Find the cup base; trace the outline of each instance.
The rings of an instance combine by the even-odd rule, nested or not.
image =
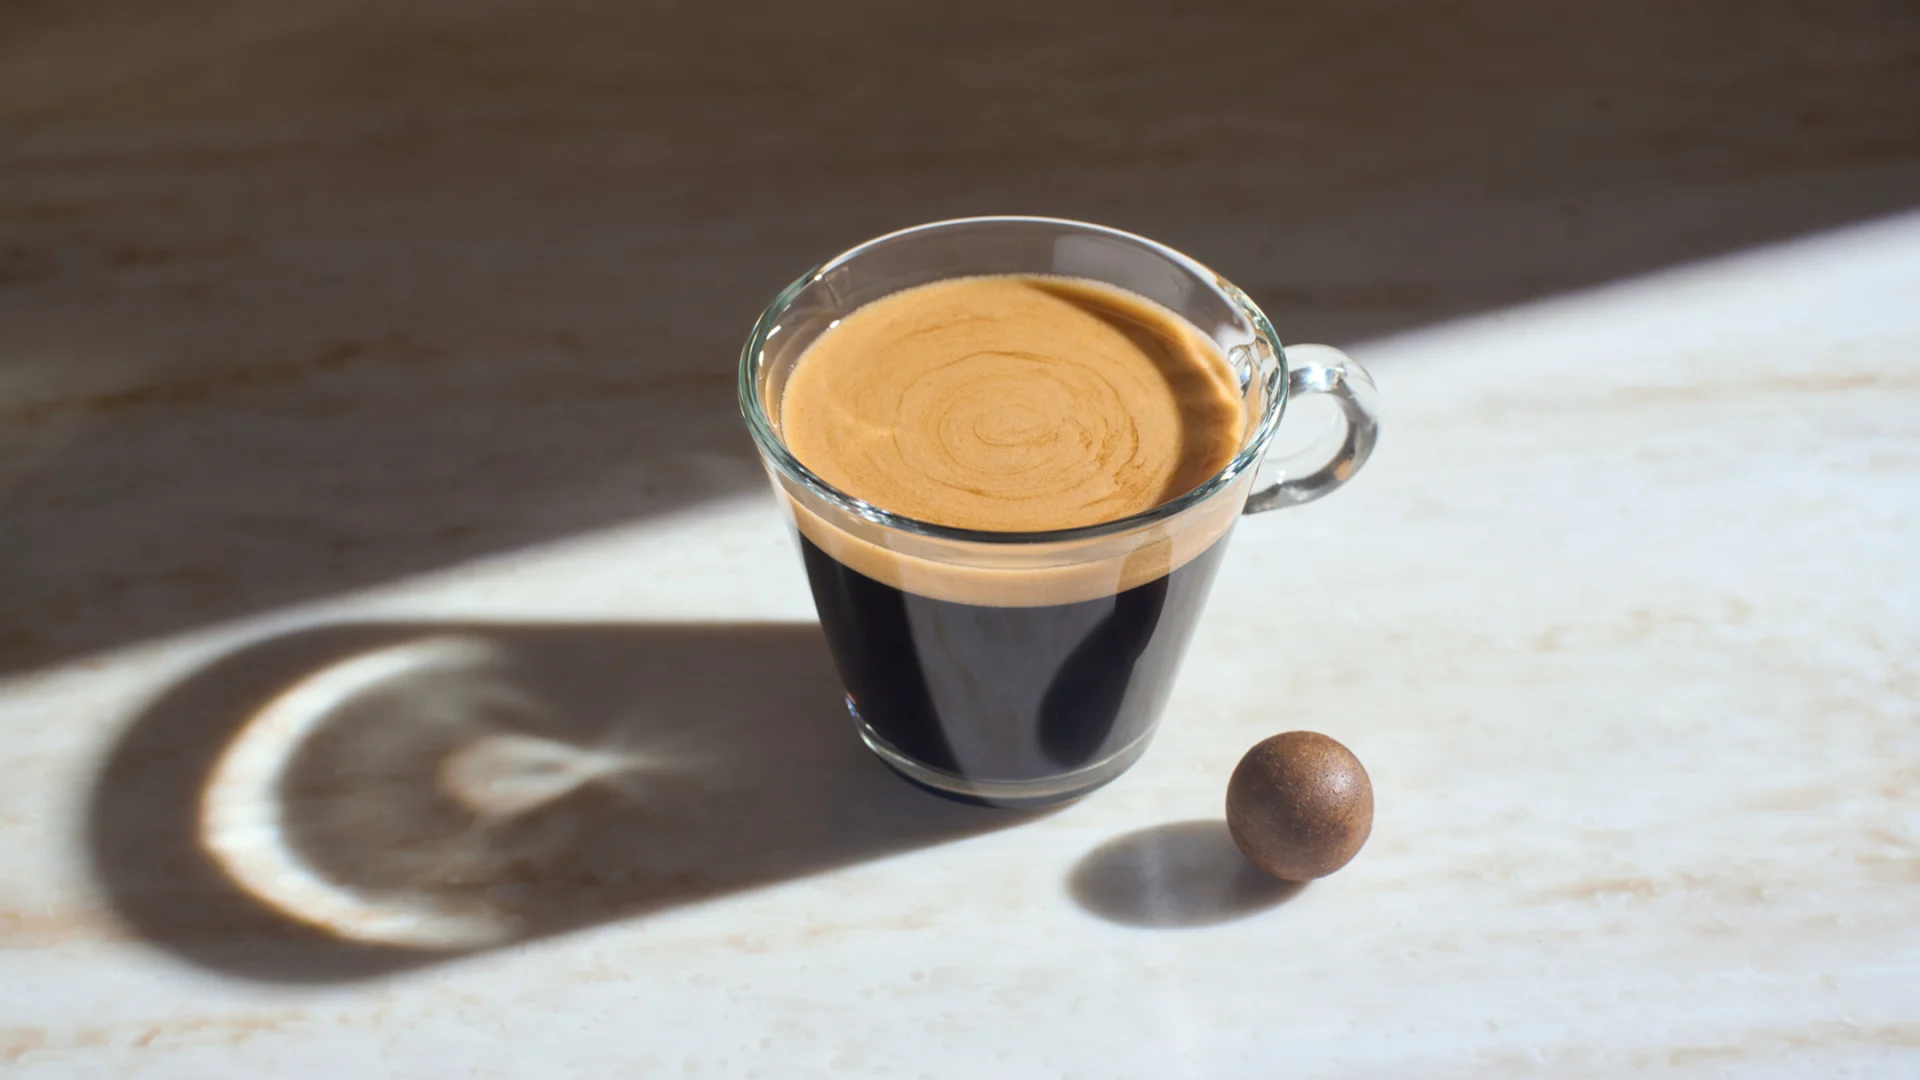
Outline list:
[[[847,707],[862,741],[885,765],[908,782],[936,796],[965,804],[1007,809],[1029,809],[1064,803],[1083,797],[1120,776],[1143,755],[1151,739],[1151,731],[1105,759],[1079,769],[1033,780],[987,780],[966,777],[925,765],[898,751],[866,723],[849,697]]]

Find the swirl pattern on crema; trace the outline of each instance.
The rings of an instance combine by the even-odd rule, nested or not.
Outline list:
[[[956,278],[901,291],[859,308],[813,343],[792,370],[779,406],[784,440],[797,459],[835,488],[897,514],[940,525],[1000,532],[1045,531],[1104,523],[1147,510],[1191,490],[1226,466],[1238,450],[1248,421],[1237,381],[1218,347],[1189,323],[1159,305],[1118,288],[1084,280],[1034,274]]]

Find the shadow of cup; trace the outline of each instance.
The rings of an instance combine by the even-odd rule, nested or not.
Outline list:
[[[1069,886],[1074,899],[1087,911],[1110,921],[1140,927],[1195,927],[1231,921],[1277,905],[1297,895],[1305,886],[1271,878],[1250,864],[1235,846],[1224,820],[1195,820],[1160,825],[1126,834],[1105,843],[1082,859],[1071,874]]]
[[[820,633],[813,625],[365,625],[322,627],[249,647],[186,679],[144,712],[114,748],[93,791],[89,837],[94,869],[118,913],[144,938],[192,961],[232,974],[290,982],[359,978],[660,909],[1016,823],[1027,817],[932,800],[890,775],[854,737]]]

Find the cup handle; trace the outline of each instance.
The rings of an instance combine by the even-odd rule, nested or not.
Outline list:
[[[1296,345],[1284,349],[1289,368],[1287,392],[1290,400],[1306,394],[1328,394],[1341,409],[1343,431],[1337,451],[1317,465],[1313,462],[1324,457],[1325,439],[1316,446],[1280,458],[1268,457],[1261,465],[1243,512],[1249,514],[1308,503],[1344,485],[1364,464],[1374,449],[1378,434],[1378,394],[1373,379],[1361,365],[1337,349],[1321,345]]]

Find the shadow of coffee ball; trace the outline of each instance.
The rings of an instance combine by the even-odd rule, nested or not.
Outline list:
[[[1089,853],[1075,866],[1068,884],[1073,898],[1088,912],[1116,923],[1145,927],[1193,927],[1223,923],[1276,906],[1301,892],[1304,885],[1273,879],[1252,866],[1236,848],[1224,820],[1193,820],[1155,826],[1119,836]]]

